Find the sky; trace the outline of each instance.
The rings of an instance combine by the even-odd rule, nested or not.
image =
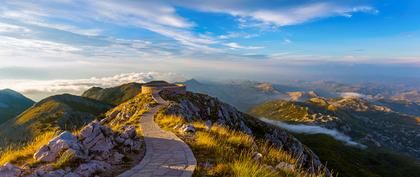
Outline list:
[[[167,75],[173,73],[189,78],[208,78],[213,79],[246,78],[258,80],[310,79],[356,81],[419,81],[420,77],[420,1],[408,0],[359,0],[355,1],[345,0],[205,0],[201,1],[173,0],[114,0],[35,0],[1,0],[0,5],[0,84],[0,88],[13,87],[18,83],[27,82],[51,82],[55,80],[83,80],[95,78],[110,78],[128,74],[163,73],[157,75]]]

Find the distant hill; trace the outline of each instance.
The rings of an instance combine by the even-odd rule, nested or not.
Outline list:
[[[284,99],[288,99],[290,98],[287,93],[283,92],[275,87],[276,86],[269,83],[250,81],[238,81],[216,82],[200,82],[196,80],[192,79],[182,83],[187,84],[187,90],[194,92],[202,93],[210,95],[218,98],[225,102],[233,105],[239,109],[243,111],[247,111],[253,106],[268,100],[277,99],[281,98]]]
[[[384,99],[380,99],[382,100],[378,100],[377,103],[385,106],[388,107],[394,111],[402,113],[420,117],[420,102],[412,102],[405,100],[396,100]]]
[[[141,93],[141,88],[142,84],[138,83],[128,83],[120,86],[113,87],[111,88],[107,88],[93,87],[89,89],[82,94],[82,97],[84,97],[96,100],[113,105],[117,105],[122,103],[134,97],[140,93]]]
[[[49,97],[37,103],[18,116],[0,125],[0,144],[24,142],[38,135],[49,131],[62,130],[74,130],[92,121],[97,116],[108,110],[111,106],[110,105],[87,98],[66,94]]]
[[[5,122],[15,117],[34,104],[34,101],[15,91],[8,89],[3,89],[5,90],[0,90],[0,124]]]
[[[390,149],[396,152],[401,153],[420,158],[420,121],[418,117],[411,116],[392,111],[389,107],[377,105],[360,98],[337,98],[333,99],[317,98],[313,98],[304,102],[297,102],[280,100],[276,100],[263,103],[252,108],[250,112],[251,115],[289,122],[290,123],[302,123],[312,125],[319,125],[331,129],[336,129],[348,135],[357,141],[370,147]]]

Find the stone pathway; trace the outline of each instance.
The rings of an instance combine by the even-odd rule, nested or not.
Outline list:
[[[191,177],[196,166],[196,160],[189,146],[174,134],[174,133],[162,130],[154,121],[154,115],[160,108],[168,104],[167,102],[160,97],[158,93],[153,93],[153,97],[159,104],[147,113],[144,114],[140,120],[140,124],[146,145],[146,154],[142,161],[135,167],[118,176],[119,177],[187,177]]]

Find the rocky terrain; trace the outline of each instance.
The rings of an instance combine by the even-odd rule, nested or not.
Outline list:
[[[271,143],[277,147],[282,149],[294,155],[295,158],[299,159],[299,163],[309,171],[309,172],[314,173],[319,169],[324,169],[324,166],[321,162],[316,154],[294,137],[285,131],[265,123],[256,118],[239,111],[234,107],[220,101],[216,98],[201,94],[188,92],[187,95],[175,95],[168,93],[163,93],[161,94],[164,99],[171,101],[170,105],[164,110],[164,115],[173,115],[180,116],[187,121],[200,120],[227,126],[231,128],[256,137],[263,140]]]
[[[19,93],[9,89],[3,89],[5,90],[0,90],[0,124],[1,124],[17,116],[35,103],[33,101]]]
[[[119,132],[115,132],[108,127],[95,122],[93,122],[83,128],[78,135],[65,131],[40,148],[33,156],[37,163],[32,165],[28,164],[19,167],[12,164],[8,163],[0,167],[0,176],[5,177],[18,177],[22,176],[37,177],[88,177],[96,175],[103,176],[112,176],[120,171],[119,166],[132,159],[133,155],[140,152],[142,144],[141,139],[137,135],[135,127],[131,126],[126,126]]]
[[[303,123],[313,125],[319,125],[331,129],[336,129],[348,135],[357,141],[371,147],[391,149],[391,150],[419,158],[420,152],[420,125],[416,117],[398,113],[387,107],[373,104],[363,99],[352,97],[354,98],[339,98],[335,99],[315,98],[309,100],[305,102],[292,102],[280,100],[267,102],[256,106],[249,112],[253,115],[294,123]]]

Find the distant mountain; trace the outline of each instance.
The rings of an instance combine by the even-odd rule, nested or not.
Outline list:
[[[319,125],[331,129],[336,129],[348,135],[357,141],[370,147],[390,149],[397,152],[420,158],[420,120],[416,117],[398,113],[393,111],[387,107],[373,104],[363,99],[357,98],[339,98],[333,99],[317,98],[313,98],[305,102],[298,102],[279,100],[271,101],[258,105],[251,109],[250,114],[257,116],[284,121],[291,123],[302,123],[312,125]]]
[[[138,83],[126,83],[128,84],[123,84],[123,85],[110,88],[106,88],[94,87],[89,89],[82,94],[82,97],[84,97],[100,101],[106,103],[114,105],[117,105],[122,103],[134,97],[138,94],[141,93],[141,88],[142,84]]]
[[[290,97],[292,101],[305,101],[309,99],[318,97],[318,94],[313,91],[305,92],[300,91],[297,91],[293,92],[288,92],[288,94]]]
[[[394,111],[409,115],[418,116],[420,117],[420,102],[412,102],[404,100],[396,100],[384,99],[380,99],[382,100],[377,100],[377,103],[385,106],[388,107]]]
[[[283,92],[275,87],[275,85],[269,83],[250,81],[238,81],[216,82],[200,82],[196,80],[192,79],[183,83],[187,85],[187,89],[190,91],[207,94],[212,96],[217,97],[223,101],[233,105],[242,111],[246,111],[255,105],[271,99],[280,99],[278,98],[286,99],[290,98],[287,93]]]
[[[24,142],[38,135],[49,131],[64,130],[74,130],[92,121],[97,116],[108,110],[111,106],[101,102],[86,98],[67,94],[66,94],[49,97],[37,103],[18,116],[0,125],[0,144],[11,143]]]
[[[0,90],[0,124],[15,117],[34,104],[34,101],[15,91],[8,89],[3,89],[5,90]]]
[[[391,98],[394,100],[403,100],[403,101],[405,100],[418,103],[420,104],[420,91],[416,90],[413,89],[413,90],[406,91],[401,93],[398,93],[392,96]]]

